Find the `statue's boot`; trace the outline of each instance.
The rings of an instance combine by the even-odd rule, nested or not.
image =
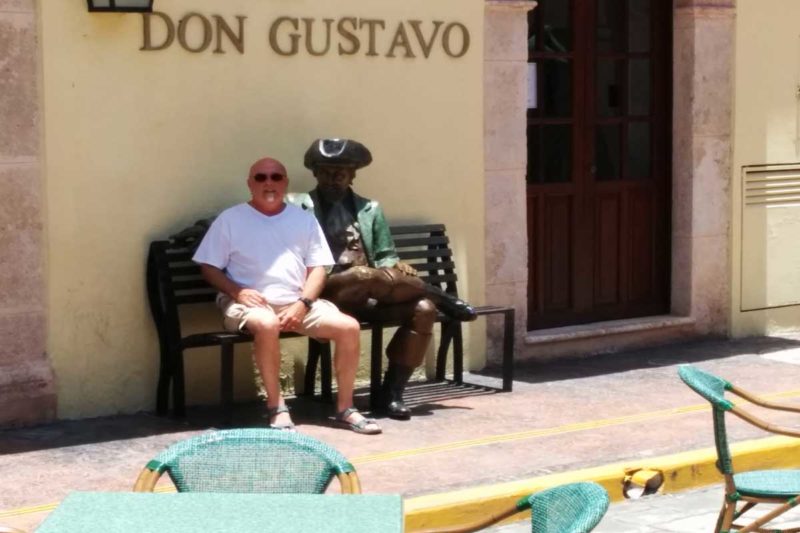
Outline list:
[[[416,312],[409,326],[403,326],[398,329],[387,347],[386,351],[389,362],[382,389],[380,406],[391,418],[403,420],[409,419],[411,415],[410,411],[403,401],[403,394],[407,384],[415,368],[421,365],[426,351],[433,337],[431,332],[436,309],[427,299],[417,303]]]
[[[450,294],[443,291],[439,288],[431,285],[426,285],[426,294],[436,305],[441,312],[449,317],[459,321],[467,322],[477,319],[477,314],[474,308],[466,302]]]
[[[405,388],[415,368],[390,363],[384,378],[382,390],[382,408],[388,415],[391,418],[399,420],[408,420],[411,416],[411,411],[404,403],[403,396]]]

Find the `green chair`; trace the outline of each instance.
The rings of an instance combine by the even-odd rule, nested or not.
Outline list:
[[[483,529],[526,509],[531,509],[531,533],[588,533],[596,527],[608,509],[609,499],[607,492],[599,484],[592,482],[579,482],[554,487],[522,498],[507,509],[476,522],[463,526],[428,529],[416,533],[469,533]]]
[[[323,494],[334,477],[338,478],[342,493],[361,493],[360,483],[354,468],[341,453],[319,440],[299,433],[258,428],[216,431],[196,436],[172,445],[148,463],[139,476],[134,487],[136,492],[152,492],[161,475],[166,471],[179,492],[297,493]]]
[[[678,373],[683,382],[712,404],[715,443],[717,454],[717,468],[723,474],[725,482],[725,495],[715,531],[744,533],[754,531],[768,531],[761,527],[797,505],[800,494],[800,470],[764,470],[735,473],[726,434],[725,416],[728,412],[768,432],[796,437],[800,437],[799,431],[770,424],[745,411],[724,396],[726,391],[764,408],[800,413],[800,407],[766,401],[753,394],[743,390],[723,379],[690,365],[680,365]],[[774,509],[745,526],[733,522],[740,519],[743,514],[759,503],[765,503],[777,505]],[[769,529],[769,531],[799,532],[799,527],[784,529]]]

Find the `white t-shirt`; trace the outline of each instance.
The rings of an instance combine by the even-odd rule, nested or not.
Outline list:
[[[270,304],[282,305],[294,302],[301,296],[308,267],[333,265],[334,261],[322,231],[314,215],[288,203],[280,214],[269,216],[265,215],[248,204],[244,203],[226,209],[214,220],[193,257],[193,261],[210,265],[218,268],[237,284],[260,291]]]

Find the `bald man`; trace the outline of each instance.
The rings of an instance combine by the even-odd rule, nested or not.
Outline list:
[[[318,298],[325,283],[326,267],[333,264],[333,258],[321,229],[314,216],[284,202],[289,180],[285,167],[276,159],[264,158],[255,162],[250,169],[247,182],[251,197],[250,201],[226,209],[211,224],[193,258],[200,266],[204,278],[219,291],[217,302],[223,313],[225,328],[234,331],[246,331],[254,335],[254,357],[265,386],[271,428],[294,431],[294,425],[282,396],[279,381],[280,359],[279,336],[282,331],[291,331],[335,342],[334,363],[338,387],[336,425],[364,434],[380,433],[381,429],[375,421],[364,417],[353,405],[353,390],[360,352],[360,326],[355,319],[340,312],[332,303]]]

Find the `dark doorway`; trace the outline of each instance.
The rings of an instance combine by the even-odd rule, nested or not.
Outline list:
[[[527,194],[529,246],[529,329],[535,329],[665,313],[669,308],[669,246],[671,130],[671,0],[541,0],[529,16],[529,71],[537,89],[529,95]]]

